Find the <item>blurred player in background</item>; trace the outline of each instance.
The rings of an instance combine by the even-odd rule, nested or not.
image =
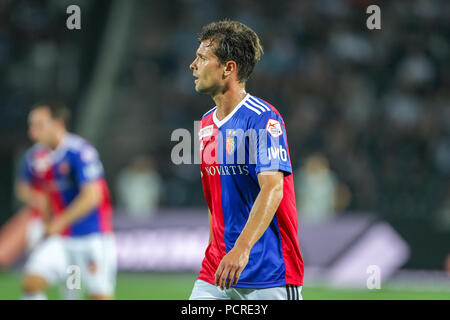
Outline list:
[[[15,194],[17,198],[23,206],[0,228],[0,268],[6,268],[12,266],[21,256],[25,252],[29,251],[41,237],[44,231],[44,223],[42,220],[42,216],[38,207],[39,192],[29,184],[23,175],[23,170],[21,170],[16,180],[15,187]],[[24,161],[21,161],[21,169],[24,168]]]
[[[16,197],[22,206],[8,221],[0,230],[0,267],[10,267],[24,252],[28,253],[32,250],[42,237],[45,231],[45,226],[44,217],[40,209],[42,203],[45,199],[42,191],[37,184],[37,180],[28,174],[27,167],[33,166],[27,162],[27,154],[38,148],[45,147],[37,144],[26,151],[20,162],[19,169],[16,175],[14,187],[14,192]]]
[[[115,285],[116,263],[115,245],[112,230],[112,208],[109,195],[109,191],[104,178],[103,168],[96,149],[85,140],[77,135],[67,132],[66,127],[70,111],[64,106],[57,103],[42,103],[34,106],[29,115],[29,136],[37,143],[26,155],[25,175],[32,186],[42,191],[43,196],[39,202],[39,207],[46,221],[44,236],[36,245],[25,266],[23,283],[24,299],[45,299],[45,290],[49,284],[65,282],[70,275],[68,267],[73,266],[79,267],[81,279],[91,299],[113,299]]]
[[[34,165],[26,162],[32,159],[28,155],[28,154],[36,151],[37,148],[46,148],[41,145],[35,144],[24,155],[20,163],[20,171],[15,186],[15,194],[21,203],[25,204],[29,216],[28,219],[26,235],[26,249],[30,250],[36,246],[36,245],[43,236],[45,231],[45,223],[44,219],[48,219],[50,217],[44,217],[40,209],[44,205],[45,195],[35,179],[30,174],[28,168]]]
[[[243,24],[235,21],[221,21],[212,23],[204,27],[199,37],[200,44],[195,59],[190,66],[195,78],[195,91],[211,96],[217,106],[203,115],[199,131],[202,184],[209,209],[210,229],[210,242],[207,248],[199,276],[195,283],[190,299],[295,299],[302,299],[301,292],[304,268],[297,235],[297,214],[291,165],[284,121],[278,111],[269,103],[246,92],[245,85],[263,51],[258,37],[255,32]]]
[[[16,215],[27,214],[25,225],[24,244],[25,253],[29,255],[41,240],[44,236],[46,226],[51,218],[49,210],[44,210],[46,198],[42,185],[37,177],[32,175],[29,168],[34,168],[40,166],[41,157],[31,157],[30,154],[47,154],[50,150],[42,144],[37,143],[30,148],[25,154],[21,160],[20,165],[20,169],[15,186],[15,191],[16,197],[26,206]],[[72,290],[68,288],[62,283],[61,289],[61,293],[64,298],[72,300],[81,298],[79,290]],[[52,242],[59,242],[60,238],[55,238]],[[30,132],[30,135],[36,134],[36,130]],[[32,141],[37,141],[37,137],[32,137]]]

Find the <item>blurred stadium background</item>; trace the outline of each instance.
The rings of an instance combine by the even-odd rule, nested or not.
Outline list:
[[[195,93],[189,65],[194,58],[200,27],[211,21],[227,18],[243,21],[260,35],[265,53],[248,84],[247,91],[265,98],[278,108],[285,119],[295,174],[300,226],[300,242],[306,265],[304,299],[450,299],[450,2],[434,0],[386,1],[345,0],[289,1],[129,0],[0,0],[0,225],[5,229],[8,221],[21,207],[15,198],[13,189],[19,159],[30,144],[26,134],[28,107],[42,98],[57,97],[66,101],[73,113],[72,130],[90,140],[100,151],[116,208],[115,223],[119,253],[118,299],[186,299],[189,295],[207,243],[208,224],[198,165],[174,165],[171,160],[171,133],[178,128],[186,128],[193,134],[195,120],[212,107],[210,98]],[[0,299],[20,299],[20,270],[26,256],[22,254],[0,268]],[[381,9],[381,30],[367,30],[366,7],[377,3]],[[81,30],[68,30],[66,9],[71,3],[81,7]],[[381,290],[368,290],[366,286],[371,264],[378,266],[381,273]],[[50,298],[59,298],[58,288],[52,288]]]

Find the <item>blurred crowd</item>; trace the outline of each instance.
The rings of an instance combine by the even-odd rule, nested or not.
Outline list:
[[[128,52],[116,83],[114,103],[111,107],[111,124],[103,134],[103,144],[99,146],[109,181],[118,186],[127,177],[119,173],[129,166],[138,172],[142,166],[150,167],[158,184],[157,191],[153,190],[155,203],[147,206],[204,206],[198,165],[173,165],[170,152],[175,143],[170,138],[172,131],[183,127],[194,133],[194,120],[200,120],[202,114],[213,107],[212,99],[195,92],[190,64],[194,58],[198,43],[197,36],[202,25],[225,17],[245,23],[258,33],[265,51],[246,87],[249,92],[270,102],[281,112],[287,128],[299,208],[305,219],[322,220],[343,212],[373,212],[390,221],[401,231],[448,235],[450,228],[450,2],[434,0],[377,1],[381,9],[381,30],[368,30],[366,9],[372,2],[364,0],[328,0],[302,1],[175,0],[171,1],[137,1],[136,15],[127,48]],[[22,1],[22,6],[8,6],[15,12],[0,11],[0,71],[5,75],[0,81],[2,118],[25,120],[24,111],[38,93],[56,89],[76,111],[79,96],[88,79],[93,53],[88,58],[80,46],[82,39],[52,27],[40,37],[29,36],[46,27],[46,16],[66,5],[65,1]],[[11,135],[14,123],[2,121],[2,136]],[[116,201],[124,205],[121,187],[113,189]],[[24,122],[16,134],[25,142]],[[42,10],[32,13],[36,2],[44,4]],[[132,160],[143,154],[147,160]],[[15,23],[5,17],[13,13]],[[83,1],[87,9],[93,4]]]
[[[419,218],[432,215],[441,209],[450,190],[450,113],[449,72],[450,61],[449,32],[450,3],[443,1],[407,1],[381,2],[382,30],[370,31],[366,27],[368,1],[283,1],[275,3],[268,1],[216,1],[186,0],[175,3],[165,2],[141,7],[134,40],[118,86],[122,90],[117,108],[140,104],[147,117],[141,118],[143,135],[148,143],[148,150],[157,160],[162,174],[181,183],[199,185],[198,167],[185,165],[181,170],[170,164],[170,151],[174,144],[168,139],[175,128],[187,128],[193,132],[193,122],[213,106],[210,98],[196,93],[193,88],[193,78],[188,66],[193,59],[197,45],[196,37],[202,25],[219,17],[239,20],[251,26],[260,36],[265,52],[248,84],[248,91],[269,101],[279,109],[286,122],[293,165],[298,172],[307,166],[309,157],[317,153],[326,159],[337,180],[349,190],[341,196],[348,198],[347,210],[374,211]],[[163,202],[170,204],[178,201],[198,203],[199,198],[190,196],[193,188],[185,188],[178,197],[167,196]],[[116,130],[120,135],[125,130]]]

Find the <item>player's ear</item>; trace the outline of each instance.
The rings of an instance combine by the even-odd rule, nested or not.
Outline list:
[[[56,118],[54,119],[54,123],[56,123],[59,127],[64,128],[65,128],[66,124],[65,126],[65,121],[61,118]]]
[[[233,72],[237,72],[237,65],[235,61],[231,60],[229,61],[227,61],[224,66],[223,73],[224,77],[226,77],[230,76]]]

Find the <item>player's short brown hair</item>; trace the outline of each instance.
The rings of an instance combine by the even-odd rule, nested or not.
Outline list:
[[[69,109],[65,104],[60,101],[56,100],[50,100],[46,101],[41,101],[37,103],[36,103],[32,106],[30,111],[41,108],[47,108],[50,112],[52,118],[55,119],[59,119],[63,121],[66,126],[69,124],[71,114]]]
[[[220,63],[223,64],[231,60],[236,62],[238,70],[238,80],[241,82],[246,82],[263,53],[263,49],[258,36],[254,31],[242,23],[237,21],[221,20],[223,21],[213,22],[203,27],[201,32],[198,38],[199,42],[207,40],[215,41],[217,44],[214,53],[218,58]]]

